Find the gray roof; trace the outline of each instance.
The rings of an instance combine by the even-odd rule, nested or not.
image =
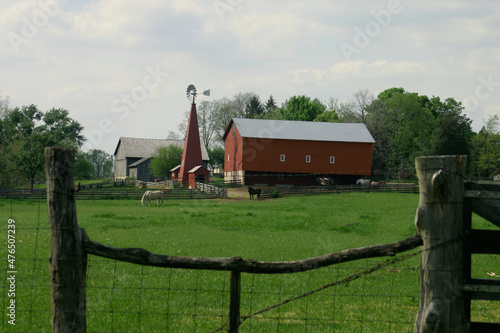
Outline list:
[[[298,121],[257,119],[233,118],[233,121],[242,137],[273,139],[320,141],[345,142],[370,143],[376,143],[364,123],[340,123],[320,122]]]
[[[150,158],[154,154],[156,149],[161,146],[167,146],[172,144],[184,148],[184,140],[151,139],[137,138],[124,137],[120,137],[119,141],[115,150],[114,155],[116,155],[119,146],[122,145],[123,150],[126,157],[144,158]],[[201,144],[202,160],[208,161],[209,159],[208,153],[206,149],[203,144]]]

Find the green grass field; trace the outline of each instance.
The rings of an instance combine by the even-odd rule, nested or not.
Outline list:
[[[419,195],[391,193],[345,193],[253,201],[237,199],[221,200],[166,200],[164,206],[141,207],[138,200],[86,200],[77,202],[78,221],[93,241],[116,247],[140,247],[159,254],[205,257],[226,257],[239,256],[249,259],[275,261],[304,259],[351,248],[398,241],[415,233],[414,217]],[[87,332],[212,332],[227,321],[229,292],[229,272],[200,271],[146,267],[89,256],[87,280]],[[419,255],[346,284],[335,286],[248,319],[241,325],[240,332],[293,332],[298,331],[323,332],[411,332],[418,307],[419,283]],[[21,201],[1,200],[0,205],[3,235],[1,254],[7,258],[7,219],[16,220],[16,326],[10,325],[6,313],[9,286],[5,281],[1,286],[2,318],[0,332],[51,332],[50,313],[50,282],[48,268],[50,244],[46,205],[44,201]],[[380,258],[352,262],[308,272],[280,275],[242,274],[242,315],[244,316],[335,281],[340,280],[388,259]],[[490,302],[473,302],[473,319],[479,321],[500,321],[498,304]],[[474,276],[486,278],[488,272],[500,273],[498,262],[493,256],[479,256],[473,266]],[[491,224],[475,216],[473,222],[476,228],[494,228]],[[4,272],[9,271],[6,261]]]

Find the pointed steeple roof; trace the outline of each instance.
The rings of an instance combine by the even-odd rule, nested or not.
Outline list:
[[[196,105],[194,102],[191,107],[184,146],[183,155],[182,157],[178,180],[181,182],[187,182],[188,178],[188,171],[194,168],[203,164],[202,158],[201,147],[198,123],[197,116]]]

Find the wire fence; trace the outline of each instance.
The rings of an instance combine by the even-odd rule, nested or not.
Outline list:
[[[422,286],[426,274],[448,272],[436,264],[420,268],[418,254],[427,255],[432,251],[447,250],[449,255],[438,255],[446,265],[458,251],[452,252],[452,244],[462,244],[466,237],[459,235],[445,237],[420,234],[419,240],[427,243],[420,252],[402,253],[423,244],[414,242],[414,236],[399,242],[393,251],[379,251],[369,259],[359,255],[358,249],[343,251],[340,256],[355,252],[350,262],[335,264],[324,259],[338,254],[325,255],[313,259],[323,264],[294,269],[288,264],[276,263],[270,271],[257,270],[268,264],[239,258],[214,258],[210,259],[156,255],[142,249],[113,249],[87,239],[76,222],[75,193],[72,181],[62,182],[65,188],[52,188],[47,206],[43,197],[36,197],[20,201],[12,198],[0,200],[0,211],[3,222],[1,228],[4,237],[2,253],[5,259],[4,281],[0,287],[2,292],[1,327],[3,332],[49,332],[55,317],[65,317],[54,311],[51,298],[56,305],[66,300],[54,296],[54,291],[73,290],[75,285],[60,278],[63,266],[71,266],[70,274],[85,266],[83,277],[77,281],[82,282],[85,307],[79,314],[75,307],[64,314],[87,319],[86,332],[219,332],[236,327],[243,332],[328,332],[379,331],[408,332],[429,321],[414,319],[417,312],[426,316],[434,309],[422,311]],[[451,304],[460,300],[460,289],[465,287],[473,291],[467,296],[481,301],[497,299],[496,281],[480,284],[474,279],[462,286],[457,272],[452,277],[434,279],[443,294],[439,304]],[[483,212],[477,202],[487,204],[489,200],[461,202],[463,198],[478,198],[487,195],[474,189],[456,199],[438,201],[428,198],[419,202],[436,208],[436,202],[454,209],[458,204],[468,206],[468,212],[459,215],[471,215],[472,211]],[[499,254],[494,244],[499,231],[489,232],[480,229],[475,236],[484,235],[491,244],[485,247],[478,242],[467,254]],[[51,233],[72,238],[67,244],[78,245],[78,251],[67,250],[62,245],[64,238],[51,237]],[[498,324],[479,321],[470,323],[475,328],[483,327],[498,328]],[[468,325],[471,318],[458,314],[457,319],[449,322]],[[425,225],[423,210],[419,205],[417,228]],[[238,297],[237,316],[233,313],[235,281]],[[52,226],[49,230],[47,209],[60,215],[51,215]],[[443,169],[439,169],[432,178],[446,177]],[[76,261],[73,256],[82,249],[84,254]],[[396,255],[389,261],[375,257]],[[487,197],[498,199],[498,193],[488,193]],[[102,258],[94,255],[124,260],[130,263]],[[490,221],[500,223],[496,214]],[[47,260],[50,254],[51,238],[53,258]],[[293,267],[305,267],[300,264],[295,260]],[[411,239],[403,248],[398,245]],[[454,214],[447,214],[453,222]],[[458,281],[458,288],[451,284]],[[217,265],[208,267],[207,262]]]
[[[415,314],[418,308],[419,280],[419,260],[415,257],[389,263],[382,259],[367,259],[299,273],[274,275],[260,274],[242,274],[241,297],[241,332],[331,332],[376,331],[409,332],[413,330]],[[150,267],[137,265],[98,257],[90,255],[88,261],[86,290],[87,298],[87,332],[208,332],[223,331],[227,329],[229,297],[229,272]],[[4,281],[1,285],[1,332],[51,332],[51,290],[49,266],[50,246],[50,231],[47,220],[46,202],[44,198],[31,200],[0,200],[0,209],[3,221],[0,229],[5,236],[8,232],[8,220],[15,221],[15,244],[14,261],[4,260]],[[7,259],[9,240],[4,237],[3,257]],[[14,281],[7,279],[14,275]],[[9,308],[13,301],[15,308]]]
[[[45,332],[50,331],[50,318],[51,314],[50,295],[50,284],[48,259],[50,255],[50,232],[46,212],[46,200],[37,198],[31,201],[27,201],[19,207],[18,201],[11,199],[0,201],[0,210],[2,218],[0,230],[2,231],[2,248],[0,252],[3,259],[3,281],[0,285],[2,307],[0,311],[1,319],[0,328],[2,332]],[[18,218],[21,214],[23,218]]]
[[[307,272],[272,276],[261,274],[246,274],[242,276],[241,313],[243,322],[240,327],[240,332],[276,332],[281,331],[330,332],[377,331],[409,332],[413,330],[415,314],[418,308],[419,286],[419,271],[414,260],[399,262],[377,269],[381,264],[380,260],[376,261],[367,260],[359,264],[346,264]],[[226,331],[229,305],[229,272],[169,269],[133,265],[115,261],[92,258],[89,262],[87,289],[87,332],[207,332]]]

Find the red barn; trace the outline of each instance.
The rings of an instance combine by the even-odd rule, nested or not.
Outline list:
[[[317,176],[324,176],[332,178],[335,184],[353,184],[357,178],[371,175],[372,159],[372,152],[375,141],[364,124],[360,123],[334,123],[234,118],[230,122],[223,137],[225,144],[225,156],[224,173],[225,181],[241,180],[242,184],[251,185],[258,183],[271,185],[280,184],[307,185],[316,184]]]

